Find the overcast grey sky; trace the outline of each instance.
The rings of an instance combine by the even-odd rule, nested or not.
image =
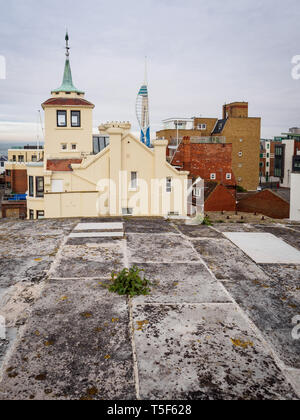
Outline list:
[[[300,54],[300,0],[126,0],[48,0],[0,0],[0,54],[7,60],[7,79],[0,81],[0,141],[13,140],[32,140],[36,138],[37,112],[42,102],[50,97],[50,91],[61,85],[64,63],[64,39],[66,26],[70,32],[71,62],[74,85],[86,91],[86,98],[95,104],[94,117],[94,127],[107,120],[129,120],[133,126],[133,132],[138,130],[135,114],[135,99],[144,76],[144,55],[148,56],[149,68],[150,113],[152,132],[161,128],[161,120],[171,117],[190,117],[194,116],[221,117],[221,107],[227,101],[249,101],[250,116],[262,116],[262,137],[271,137],[286,131],[291,126],[300,126],[300,80],[295,80],[291,77],[292,57]]]

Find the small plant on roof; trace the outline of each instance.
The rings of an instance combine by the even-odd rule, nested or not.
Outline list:
[[[113,284],[109,288],[110,292],[118,293],[120,295],[127,295],[131,297],[142,295],[149,295],[150,291],[151,282],[143,276],[139,275],[145,270],[139,269],[136,265],[128,270],[127,268],[123,269],[120,273],[112,273],[112,277],[111,280]]]
[[[203,220],[202,225],[211,226],[212,226],[212,222],[210,220],[208,216],[205,216]]]

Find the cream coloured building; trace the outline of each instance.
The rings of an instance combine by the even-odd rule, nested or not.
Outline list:
[[[140,216],[165,216],[175,214],[183,216],[187,215],[187,184],[188,172],[179,172],[166,162],[166,150],[168,142],[164,140],[156,140],[150,149],[129,132],[131,127],[129,123],[114,122],[101,125],[98,134],[109,138],[109,144],[96,154],[93,147],[93,121],[92,114],[94,105],[85,99],[85,94],[73,85],[69,57],[68,36],[66,36],[67,50],[63,82],[60,88],[52,91],[51,98],[42,104],[45,114],[45,133],[44,162],[27,162],[28,188],[27,209],[29,218],[91,217],[129,215]]]

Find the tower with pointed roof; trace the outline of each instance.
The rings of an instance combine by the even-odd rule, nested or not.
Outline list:
[[[85,92],[76,88],[73,83],[70,61],[70,55],[69,36],[66,32],[65,42],[66,40],[66,57],[62,85],[58,88],[51,91],[51,98],[44,102],[42,106],[45,112],[45,155],[49,157],[63,159],[79,158],[84,155],[91,154],[93,150],[92,131],[92,111],[95,106],[84,98]]]

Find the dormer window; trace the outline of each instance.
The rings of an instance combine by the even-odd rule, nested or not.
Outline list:
[[[74,127],[79,127],[81,126],[80,115],[80,111],[71,111],[71,126]]]
[[[67,127],[67,111],[57,111],[57,126],[60,127]]]

